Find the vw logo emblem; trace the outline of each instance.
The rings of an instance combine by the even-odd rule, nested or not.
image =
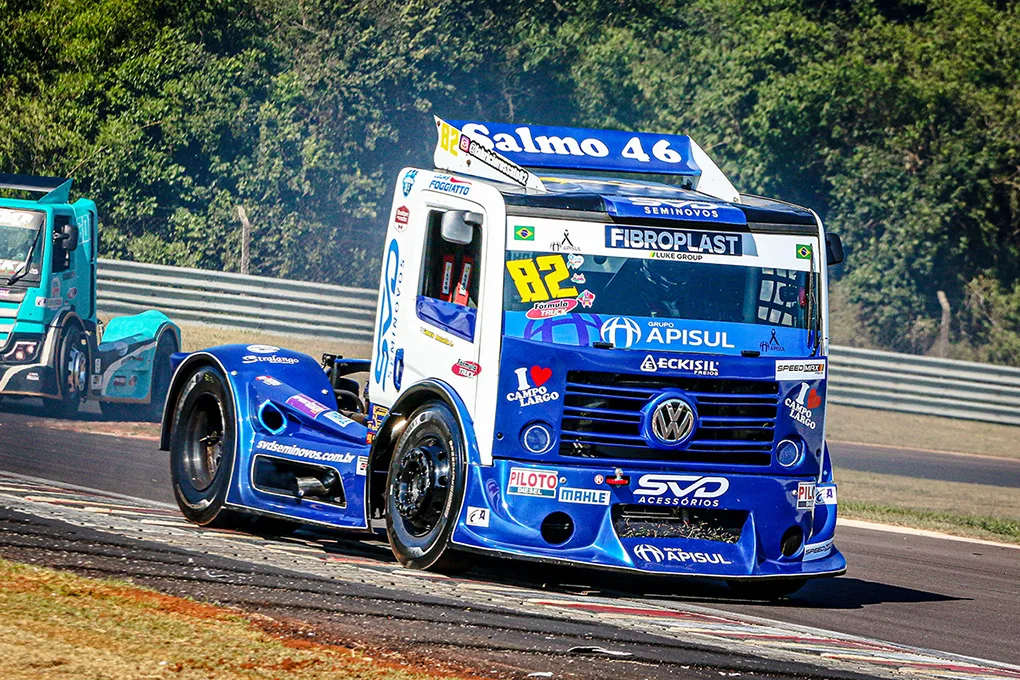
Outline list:
[[[608,342],[619,348],[629,348],[636,343],[641,340],[641,333],[637,322],[631,319],[622,317],[611,317],[601,326],[600,335],[603,342]]]
[[[639,544],[633,548],[634,555],[647,562],[654,562],[658,563],[664,560],[664,553],[658,548],[652,545],[646,544]]]
[[[676,444],[686,439],[693,431],[695,418],[692,408],[686,401],[676,398],[671,398],[663,401],[656,407],[652,415],[652,433],[662,442],[668,444]]]

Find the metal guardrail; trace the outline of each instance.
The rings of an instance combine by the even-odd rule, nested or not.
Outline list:
[[[97,286],[98,306],[104,313],[130,314],[149,309],[159,309],[176,321],[193,322],[262,332],[319,336],[351,341],[371,341],[378,294],[373,290],[211,271],[100,259]]]
[[[99,308],[106,313],[128,314],[156,307],[173,319],[264,332],[316,336],[349,341],[371,341],[378,293],[373,290],[112,260],[100,260],[98,287]],[[835,346],[830,347],[828,397],[830,403],[884,410],[892,410],[1015,425],[1020,425],[1020,369],[1015,368]]]

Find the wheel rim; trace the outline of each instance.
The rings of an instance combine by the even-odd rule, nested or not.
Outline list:
[[[413,448],[400,457],[394,480],[393,490],[395,507],[407,530],[412,536],[420,537],[429,533],[440,523],[449,492],[450,466],[450,456],[442,442],[433,435],[422,440]]]
[[[191,484],[196,491],[203,491],[212,484],[220,467],[223,455],[224,420],[221,405],[218,399],[208,394],[199,398],[195,403],[187,423],[184,446],[184,466]]]
[[[80,336],[72,336],[69,346],[65,367],[67,371],[66,389],[70,398],[79,397],[83,393],[88,377],[88,363],[86,354],[80,348],[81,340]]]

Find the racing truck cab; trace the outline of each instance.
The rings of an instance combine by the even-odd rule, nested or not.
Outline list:
[[[70,202],[71,179],[0,174],[0,189],[15,196],[0,197],[0,398],[39,397],[47,401],[47,410],[66,416],[76,414],[83,399],[96,398],[105,412],[148,419],[158,416],[169,380],[170,356],[180,345],[180,330],[158,310],[112,319],[100,342],[101,327],[97,313],[98,216],[95,203],[84,198]],[[21,197],[25,194],[43,194],[35,200]]]
[[[238,419],[227,480],[222,506],[305,522],[370,529],[374,518],[383,518],[393,551],[405,566],[440,567],[471,551],[676,576],[711,576],[739,582],[771,583],[776,593],[797,589],[807,578],[842,574],[847,564],[835,546],[836,488],[823,432],[828,340],[826,265],[843,259],[839,236],[827,235],[816,213],[780,201],[739,194],[694,140],[684,136],[437,120],[436,169],[406,168],[398,175],[386,237],[371,361],[327,360],[331,381],[307,373],[308,359],[273,347],[217,348],[181,364],[164,419],[164,447],[186,451],[188,389],[201,366],[219,373]],[[363,369],[369,374],[364,413],[345,376]],[[200,524],[211,520],[187,509],[203,499],[193,488],[180,507]],[[249,376],[227,377],[243,363],[259,365]],[[179,478],[192,474],[184,461]]]

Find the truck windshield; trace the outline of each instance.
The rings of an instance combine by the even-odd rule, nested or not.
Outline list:
[[[788,258],[776,258],[775,266],[752,266],[747,258],[741,264],[717,261],[725,258],[688,258],[686,253],[675,259],[644,251],[617,255],[565,252],[507,249],[504,285],[505,333],[513,337],[568,344],[611,343],[613,347],[657,349],[693,352],[739,353],[748,350],[769,354],[801,354],[809,352],[809,331],[817,327],[817,275],[808,275],[809,262],[813,261],[812,244],[784,246],[792,251]],[[763,265],[773,248],[760,236],[754,262]]]
[[[45,217],[44,213],[32,211],[16,210],[0,208],[0,285],[2,285],[18,272],[22,272],[24,276],[18,276],[20,280],[38,281],[42,250],[36,243]]]

